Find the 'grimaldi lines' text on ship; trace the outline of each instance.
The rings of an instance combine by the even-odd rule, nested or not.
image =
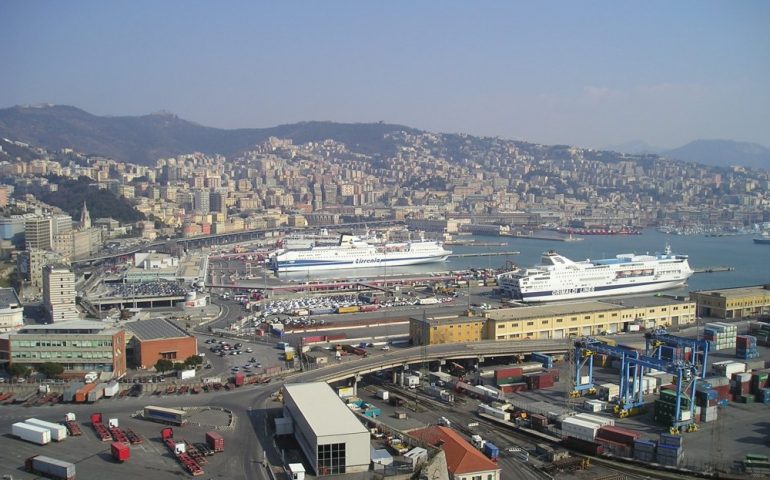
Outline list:
[[[280,249],[270,259],[270,268],[277,272],[290,272],[380,267],[403,266],[442,261],[446,260],[452,252],[444,249],[440,242],[424,240],[379,244],[373,244],[357,236],[342,234],[337,245],[327,246],[312,245],[308,248],[298,249]]]
[[[597,260],[573,261],[553,251],[545,252],[541,259],[541,264],[531,268],[519,268],[498,276],[498,285],[506,293],[515,299],[527,302],[540,302],[647,292],[668,289],[684,285],[693,272],[688,262],[688,256],[673,254],[667,245],[665,252],[653,255],[620,254],[614,258]]]

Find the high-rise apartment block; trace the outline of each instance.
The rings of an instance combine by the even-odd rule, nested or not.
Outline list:
[[[45,267],[43,277],[43,295],[45,308],[49,315],[49,319],[53,322],[76,320],[80,318],[79,313],[75,305],[76,298],[75,283],[75,274],[66,266],[58,264],[56,265],[49,265]]]

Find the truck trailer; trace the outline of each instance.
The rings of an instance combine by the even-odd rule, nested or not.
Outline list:
[[[186,424],[186,411],[154,406],[146,406],[144,409],[143,415],[145,419],[161,423],[179,426]]]
[[[39,427],[49,430],[50,434],[52,440],[57,442],[65,440],[67,437],[67,427],[63,425],[58,424],[41,420],[35,418],[31,418],[27,420],[26,419],[25,423]]]
[[[75,480],[76,476],[76,468],[74,464],[49,457],[40,455],[36,455],[25,460],[25,469],[33,474],[40,475],[57,480]]]
[[[51,435],[49,430],[45,428],[21,422],[12,424],[12,434],[23,440],[40,445],[45,445],[51,442]]]

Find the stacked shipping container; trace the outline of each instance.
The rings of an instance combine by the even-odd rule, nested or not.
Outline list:
[[[737,326],[732,324],[729,324],[718,322],[706,323],[704,330],[704,340],[709,341],[709,346],[711,351],[721,350],[735,348],[736,344]]]
[[[749,333],[754,336],[757,340],[757,345],[770,346],[770,323],[764,322],[754,322],[749,325]]]
[[[749,335],[740,335],[736,337],[736,357],[740,359],[746,360],[758,358],[759,354],[757,348],[757,338]]]

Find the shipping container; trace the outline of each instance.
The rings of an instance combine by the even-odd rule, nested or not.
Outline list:
[[[90,403],[95,402],[104,396],[104,391],[107,386],[107,383],[98,383],[87,395],[86,401]]]
[[[119,462],[123,462],[127,461],[130,457],[130,450],[129,446],[122,442],[113,442],[111,445],[111,452],[114,460]]]
[[[224,452],[224,439],[219,433],[212,431],[206,433],[206,441],[210,448],[216,452]]]
[[[597,434],[597,438],[601,438],[626,445],[630,446],[633,445],[635,440],[641,438],[641,434],[635,431],[619,427],[606,425],[600,428]]]
[[[182,410],[173,409],[154,406],[146,406],[144,409],[144,418],[156,422],[179,426],[186,424],[186,412]]]
[[[584,454],[596,456],[601,455],[604,451],[603,446],[595,442],[581,439],[570,436],[562,440],[562,445],[567,448],[571,449]]]
[[[57,480],[75,480],[76,476],[76,468],[74,464],[49,457],[40,455],[36,455],[25,460],[25,469],[29,472]]]
[[[88,397],[88,395],[92,390],[96,388],[96,383],[89,383],[84,386],[75,392],[74,398],[74,402],[78,403],[82,403],[86,401]]]
[[[107,384],[104,390],[104,396],[107,397],[111,397],[118,394],[120,389],[119,383],[114,381]]]
[[[593,442],[600,425],[596,423],[591,422],[574,417],[568,417],[562,421],[562,427],[561,425],[562,432],[565,437],[574,437],[583,440]]]
[[[188,369],[186,370],[180,370],[178,373],[178,378],[182,380],[190,379],[195,377],[196,371],[195,369]]]
[[[12,434],[23,440],[40,445],[45,445],[51,442],[51,432],[46,428],[20,422],[12,424]]]
[[[346,314],[359,312],[360,308],[361,307],[355,306],[348,306],[346,307],[338,307],[336,313],[341,314]]]
[[[483,451],[486,456],[492,460],[495,461],[499,458],[499,450],[497,446],[492,443],[487,441],[483,446]]]
[[[40,420],[35,418],[31,418],[27,420],[26,419],[25,423],[39,427],[44,428],[49,430],[50,434],[51,440],[59,442],[65,440],[67,436],[67,430],[66,426],[51,422]]]

